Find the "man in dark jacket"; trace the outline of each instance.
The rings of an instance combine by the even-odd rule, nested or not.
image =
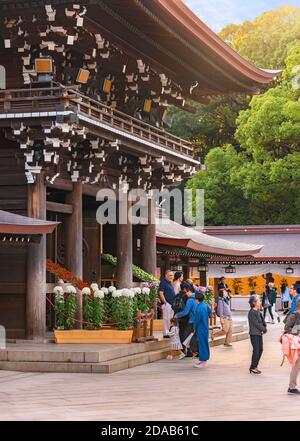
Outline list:
[[[225,277],[221,277],[219,280],[218,285],[218,293],[221,290],[226,290],[228,293],[229,295],[231,292],[231,290],[230,290],[228,285],[227,285]]]

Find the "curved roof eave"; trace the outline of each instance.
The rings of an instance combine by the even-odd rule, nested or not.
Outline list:
[[[210,236],[179,224],[170,220],[162,223],[161,219],[156,219],[157,237],[157,243],[165,245],[184,247],[192,250],[214,254],[218,254],[226,256],[252,256],[260,253],[263,249],[263,245],[252,244],[230,241]]]
[[[14,214],[9,212],[4,211],[0,211],[0,234],[32,235],[49,234],[53,232],[59,223],[57,222],[50,222],[42,220],[36,219]]]
[[[278,75],[279,71],[271,71],[259,68],[246,60],[231,48],[190,10],[181,0],[152,0],[170,16],[178,22],[178,26],[184,27],[187,32],[193,35],[195,39],[206,45],[210,50],[214,52],[216,56],[238,71],[250,80],[262,84],[266,84],[270,82]]]

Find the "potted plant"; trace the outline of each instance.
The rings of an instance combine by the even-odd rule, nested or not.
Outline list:
[[[56,286],[53,291],[55,295],[55,308],[57,324],[57,327],[61,329],[72,329],[75,324],[75,317],[77,306],[76,297],[77,289],[71,285],[68,285],[64,288],[60,286]]]
[[[73,329],[75,322],[74,317],[76,313],[76,295],[74,295],[75,303],[75,308],[70,308],[66,303],[66,297],[62,298],[61,289],[56,289],[57,297],[57,310],[60,314],[60,321],[64,316],[64,323],[68,323],[68,326],[63,328],[59,327],[55,332],[55,342],[61,344],[88,344],[95,343],[99,344],[106,343],[112,344],[131,343],[132,339],[134,323],[134,293],[130,290],[122,290],[99,288],[94,283],[90,288],[86,287],[82,289],[83,301],[83,321],[84,329],[80,330]],[[103,325],[107,321],[106,310],[107,312],[106,299],[111,297],[109,305],[110,317],[110,322],[108,326]],[[76,293],[74,286],[72,291]]]

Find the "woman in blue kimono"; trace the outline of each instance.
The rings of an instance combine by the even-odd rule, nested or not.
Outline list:
[[[201,293],[196,293],[196,298],[197,305],[194,312],[194,323],[195,331],[197,336],[199,351],[199,362],[193,366],[199,369],[206,367],[208,361],[210,357],[209,340],[209,318],[212,313],[212,310],[204,300],[204,295]]]

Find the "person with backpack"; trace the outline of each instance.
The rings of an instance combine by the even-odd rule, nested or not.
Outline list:
[[[175,296],[175,299],[172,305],[172,309],[173,309],[175,315],[178,313],[182,312],[185,308],[188,298],[186,294],[186,289],[181,288],[180,292]],[[188,316],[186,316],[179,319],[178,318],[179,333],[179,337],[182,344],[184,341],[185,330],[187,325],[188,325]]]
[[[184,331],[182,335],[182,342],[184,342],[190,335],[194,333],[194,312],[196,305],[194,287],[189,282],[185,282],[181,285],[182,289],[182,292],[185,292],[187,299],[186,305],[182,311],[176,313],[176,318],[179,319],[187,318],[187,322]],[[186,354],[188,357],[192,357],[192,353],[185,347]]]
[[[230,297],[227,290],[221,289],[219,292],[219,298],[217,308],[217,314],[220,319],[220,324],[221,322],[222,329],[225,334],[225,340],[224,347],[232,347],[232,340],[233,326],[232,315],[230,305]]]

